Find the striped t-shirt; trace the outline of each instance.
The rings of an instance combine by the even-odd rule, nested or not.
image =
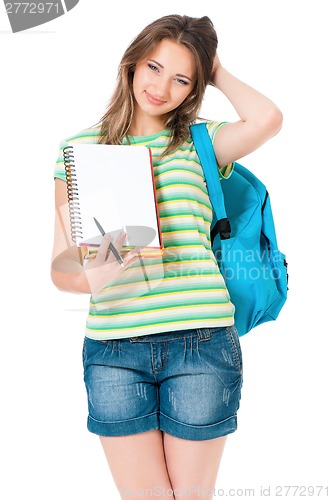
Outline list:
[[[140,261],[125,268],[117,279],[90,297],[89,313],[86,322],[86,336],[93,339],[101,340],[122,338],[194,328],[230,326],[234,323],[234,305],[230,302],[230,298],[211,247],[210,234],[210,227],[212,220],[212,208],[209,198],[203,172],[191,137],[176,151],[163,157],[160,156],[168,145],[170,133],[167,129],[149,136],[129,136],[131,146],[144,145],[151,149],[163,247],[159,253],[146,251],[142,267]],[[66,181],[62,149],[68,145],[78,143],[97,143],[100,137],[100,125],[87,129],[61,142],[58,158],[53,176]],[[224,123],[216,122],[207,122],[207,127],[213,142],[216,131]],[[232,171],[232,164],[219,169],[220,178],[228,178]],[[128,144],[125,138],[122,144]]]

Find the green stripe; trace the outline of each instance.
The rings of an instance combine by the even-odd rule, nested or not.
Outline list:
[[[190,274],[186,275],[180,273],[175,277],[173,272],[172,275],[168,277],[166,272],[164,278],[164,285],[160,284],[159,289],[153,289],[153,281],[158,281],[158,279],[154,280],[148,273],[149,279],[151,283],[152,289],[149,294],[149,296],[156,296],[165,294],[166,291],[171,294],[192,291],[203,291],[226,290],[224,282],[221,282],[218,288],[215,283],[209,287],[206,283],[202,283],[197,279],[197,284],[193,285],[192,283],[188,284],[184,283],[180,284],[182,289],[178,290],[176,281],[180,278],[184,279],[187,278],[194,278],[195,276]],[[135,282],[134,278],[117,282],[115,286],[136,284],[140,283],[144,284],[144,279],[141,275]],[[219,277],[218,272],[205,273],[199,272],[200,277]],[[126,294],[130,293],[130,287],[127,287],[125,291]],[[100,301],[107,300],[107,296],[105,298],[100,296]],[[165,284],[166,279],[170,283]],[[97,293],[93,297],[98,298]],[[172,274],[170,270],[168,274]],[[172,281],[174,282],[173,287],[172,286]],[[95,298],[93,302],[97,302]],[[105,289],[107,289],[106,285]]]
[[[211,286],[211,288],[202,287],[196,286],[192,286],[183,287],[180,292],[176,289],[153,289],[153,284],[151,281],[152,289],[149,294],[149,297],[162,298],[164,302],[164,304],[167,299],[166,291],[170,296],[170,300],[171,305],[174,301],[175,295],[177,302],[183,299],[182,304],[184,301],[188,301],[188,297],[181,297],[181,294],[187,294],[192,291],[192,298],[190,298],[190,306],[194,300],[196,302],[197,293],[193,292],[202,292],[202,297],[204,297],[204,292],[211,294],[211,293],[215,291],[218,298],[219,303],[222,304],[228,303],[228,298],[226,293],[220,293],[226,291],[225,285],[221,285],[219,288]],[[91,297],[90,301],[91,305],[99,306],[104,303],[108,303],[110,299],[117,300],[128,298],[136,299],[141,301],[142,297],[130,295],[130,289],[127,289],[125,294],[121,293],[115,293],[110,297],[100,298],[99,300]],[[221,294],[224,296],[223,299],[219,299]],[[212,300],[213,302],[213,297],[210,297],[209,301]]]
[[[218,305],[227,304],[227,301],[221,302],[216,298],[215,300],[207,301],[200,300],[196,299],[196,300],[192,299],[190,305],[181,303],[174,306],[174,301],[165,302],[154,307],[152,306],[147,306],[143,303],[137,305],[137,302],[135,302],[136,306],[131,305],[130,309],[130,313],[136,313],[144,311],[146,313],[158,311],[162,312],[167,309],[172,308],[172,312],[178,308],[188,307],[191,308],[196,305],[200,307],[203,307],[211,305]],[[125,310],[121,311],[115,310],[114,312],[110,311],[111,312],[106,313],[101,310],[96,312],[92,310],[90,313],[91,316],[95,316],[102,317],[115,315],[116,316],[127,315],[128,311]]]
[[[170,316],[162,318],[162,322],[157,322],[153,319],[138,324],[134,318],[132,322],[127,321],[127,324],[118,324],[114,325],[114,329],[129,329],[130,334],[128,334],[128,337],[132,337],[132,331],[139,327],[146,326],[163,326],[172,323],[176,322],[180,322],[185,323],[196,319],[202,321],[205,326],[204,320],[217,320],[221,317],[215,314],[215,315],[207,314],[209,315],[202,315],[195,318],[185,319],[180,316]],[[112,329],[112,323],[97,329],[101,332],[105,330]],[[228,324],[228,321],[233,319],[233,315],[230,315],[223,318]],[[87,327],[91,329],[91,327],[87,322]],[[198,323],[195,327],[199,328],[200,326]],[[95,331],[94,327],[92,330]],[[144,335],[144,333],[141,334]]]

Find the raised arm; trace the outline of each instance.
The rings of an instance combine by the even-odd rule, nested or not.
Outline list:
[[[214,148],[218,163],[220,167],[224,166],[245,156],[258,148],[268,140],[278,133],[282,125],[283,116],[279,108],[269,99],[253,88],[239,80],[227,71],[221,64],[218,56],[216,56],[212,73],[211,84],[220,90],[229,100],[239,115],[240,120],[233,123],[224,124],[217,132],[214,141]]]

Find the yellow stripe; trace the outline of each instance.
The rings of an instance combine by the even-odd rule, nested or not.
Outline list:
[[[206,212],[212,213],[212,209],[204,204],[199,202],[199,200],[191,200],[186,199],[182,200],[177,200],[159,201],[158,199],[158,205],[159,207],[166,206],[166,207],[172,204],[177,204],[175,205],[184,204],[188,205],[188,201],[190,203],[197,203],[202,209],[208,211]],[[177,208],[180,210],[180,207]]]
[[[195,176],[194,181],[195,182],[202,183],[202,176],[192,170],[191,171],[184,169],[178,169],[172,168],[172,166],[167,164],[166,167],[169,167],[163,171],[160,168],[158,172],[154,171],[155,177],[158,180],[163,179],[161,180],[166,181],[169,177],[171,178],[173,182],[177,183],[177,179],[182,179],[185,175],[185,178],[191,179],[191,176]],[[180,175],[177,177],[175,177],[175,173],[176,174]]]
[[[185,234],[192,233],[198,233],[200,232],[196,229],[192,230],[187,229],[189,230],[184,229],[182,230],[178,229],[180,230],[174,231],[165,231],[165,233],[163,233],[163,236],[164,238],[168,236],[169,235],[179,235],[179,233],[183,235]],[[204,236],[206,235],[203,232]]]
[[[182,304],[178,306],[161,307],[153,311],[131,311],[130,313],[126,313],[127,317],[145,314],[157,314],[164,313],[164,311],[173,311],[187,309],[198,309],[200,314],[203,313],[206,307],[212,307],[216,308],[225,307],[229,307],[229,302],[222,302],[219,304],[213,304],[209,303],[196,305],[188,304],[189,305]],[[105,318],[112,318],[123,317],[123,314],[102,314],[101,320]],[[97,320],[99,317],[89,313],[88,317]],[[107,304],[107,302],[99,302],[96,306],[97,308],[102,304]],[[186,292],[182,291],[177,294],[182,295]],[[116,301],[117,303],[117,299],[113,299]],[[199,291],[202,293],[202,290]]]
[[[137,286],[140,284],[144,284],[146,289],[146,280],[142,280],[131,283],[121,283],[118,285],[113,284],[104,288],[103,288],[102,292],[97,292],[100,293],[99,298],[102,298],[105,292],[110,289],[114,289],[126,287],[131,288],[129,287]],[[148,280],[153,287],[153,281],[160,281],[165,282],[173,280],[186,280],[191,279],[196,280],[192,276],[183,276],[167,277],[163,276],[159,278],[157,277]],[[221,275],[216,273],[217,274],[210,274],[207,276],[201,276],[200,279],[210,280],[215,279],[220,280]],[[172,291],[167,293],[173,295],[174,293],[183,294],[188,293],[188,290],[183,290],[179,292]],[[220,282],[220,287],[223,291],[223,284],[224,283]],[[95,297],[98,298],[98,294],[94,294]],[[102,302],[98,302],[99,305]],[[202,293],[202,290],[199,291]],[[193,290],[190,291],[193,292]]]
[[[221,291],[223,296],[226,292],[226,288],[221,284],[215,288],[209,287],[208,289],[192,290],[182,290],[178,292],[174,291],[172,292],[172,296],[177,295],[188,295],[188,297],[193,294],[200,294],[205,293],[209,294],[214,292],[215,293],[219,293],[219,295]],[[171,295],[168,291],[163,293],[158,293],[158,295],[154,295],[149,297],[143,296],[132,297],[130,300],[137,301],[144,300],[153,301],[157,301],[157,299],[165,297]],[[101,304],[105,304],[109,302],[107,301],[102,302],[102,301],[95,304],[91,304],[95,307],[97,307]],[[112,299],[118,301],[128,301],[128,298],[122,299]],[[223,305],[225,303],[220,303]]]
[[[177,189],[183,188],[196,190],[200,195],[205,194],[203,190],[202,192],[202,189],[193,185],[189,183],[184,183],[182,184],[178,182],[175,183],[169,186],[162,186],[156,189],[156,191],[159,191],[174,190],[175,193]],[[181,202],[181,200],[180,200],[176,202]]]
[[[175,216],[178,218],[182,218],[184,219],[186,218],[192,221],[192,214],[184,214],[182,215],[180,214]],[[160,217],[162,221],[166,221],[167,222],[169,220],[174,221],[174,216],[162,216]],[[201,216],[197,216],[198,218],[203,220],[205,224],[210,224],[209,222],[204,220]]]

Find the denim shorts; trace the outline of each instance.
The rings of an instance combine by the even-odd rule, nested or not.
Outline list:
[[[216,438],[234,432],[237,428],[237,412],[239,408],[243,378],[241,348],[236,326],[227,327],[200,328],[112,340],[96,340],[85,337],[83,347],[84,380],[87,392],[88,410],[87,428],[91,432],[101,436],[121,436],[135,434],[155,429],[160,429],[174,436],[191,440],[204,440]]]

